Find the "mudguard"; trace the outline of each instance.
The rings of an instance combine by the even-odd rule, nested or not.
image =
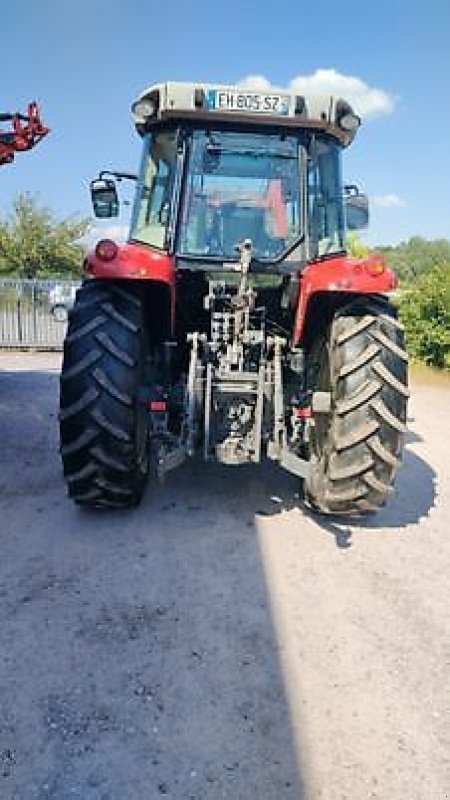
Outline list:
[[[117,252],[114,258],[106,260],[98,256],[95,249],[87,254],[83,267],[90,276],[98,278],[123,279],[137,279],[158,281],[175,286],[175,259],[162,251],[155,250],[149,247],[130,242],[125,244],[116,244]]]
[[[98,279],[127,279],[161,283],[166,285],[170,291],[171,323],[172,331],[175,324],[176,275],[174,258],[166,253],[144,246],[130,242],[116,245],[116,255],[112,258],[100,258],[97,252],[99,242],[94,250],[88,253],[82,267],[89,277],[94,277]]]
[[[386,267],[386,263],[381,255],[375,253],[365,258],[359,259],[344,255],[313,262],[307,266],[300,277],[300,282],[293,340],[294,345],[298,345],[301,341],[311,298],[319,293],[325,293],[384,294],[391,292],[397,287],[397,280],[395,274]]]

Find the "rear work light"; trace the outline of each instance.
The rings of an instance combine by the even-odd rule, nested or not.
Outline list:
[[[351,132],[356,131],[361,124],[361,120],[359,116],[353,113],[345,113],[341,118],[339,122],[340,126],[345,130]]]
[[[95,249],[95,255],[101,260],[106,261],[110,261],[114,259],[117,255],[118,251],[118,247],[116,243],[109,239],[103,239],[98,242]]]

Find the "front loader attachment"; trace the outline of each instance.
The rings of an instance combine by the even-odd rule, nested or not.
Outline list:
[[[13,161],[16,153],[31,149],[35,146],[49,133],[50,129],[43,124],[40,118],[39,109],[36,102],[32,102],[28,105],[27,114],[22,114],[18,112],[12,113],[0,113],[0,123],[10,123],[9,128],[5,130],[0,130],[0,166],[9,163]]]

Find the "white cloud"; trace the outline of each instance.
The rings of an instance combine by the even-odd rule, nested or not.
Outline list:
[[[259,90],[269,89],[271,85],[270,81],[262,75],[248,75],[238,81],[237,84],[239,87],[246,88],[251,88]]]
[[[348,100],[358,114],[365,118],[386,115],[393,112],[395,105],[395,98],[390,94],[379,88],[371,87],[360,78],[343,74],[332,68],[319,68],[313,74],[296,76],[291,80],[286,88],[297,93],[306,95],[321,94],[330,94]],[[269,80],[261,75],[248,75],[238,81],[238,85],[245,88],[254,87],[261,90],[270,88],[271,84]]]
[[[397,195],[392,193],[387,194],[378,196],[372,196],[371,201],[372,205],[377,208],[387,209],[400,208],[405,207],[407,204],[405,200],[401,198]]]

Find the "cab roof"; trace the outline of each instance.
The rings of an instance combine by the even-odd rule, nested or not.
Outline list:
[[[233,121],[238,125],[249,123],[253,125],[286,128],[304,128],[325,132],[333,137],[343,146],[350,145],[360,124],[360,119],[346,100],[328,95],[299,95],[286,90],[272,87],[265,89],[218,84],[166,82],[152,85],[143,92],[132,105],[132,115],[138,133],[142,135],[154,125],[170,119],[226,122],[229,126]]]

